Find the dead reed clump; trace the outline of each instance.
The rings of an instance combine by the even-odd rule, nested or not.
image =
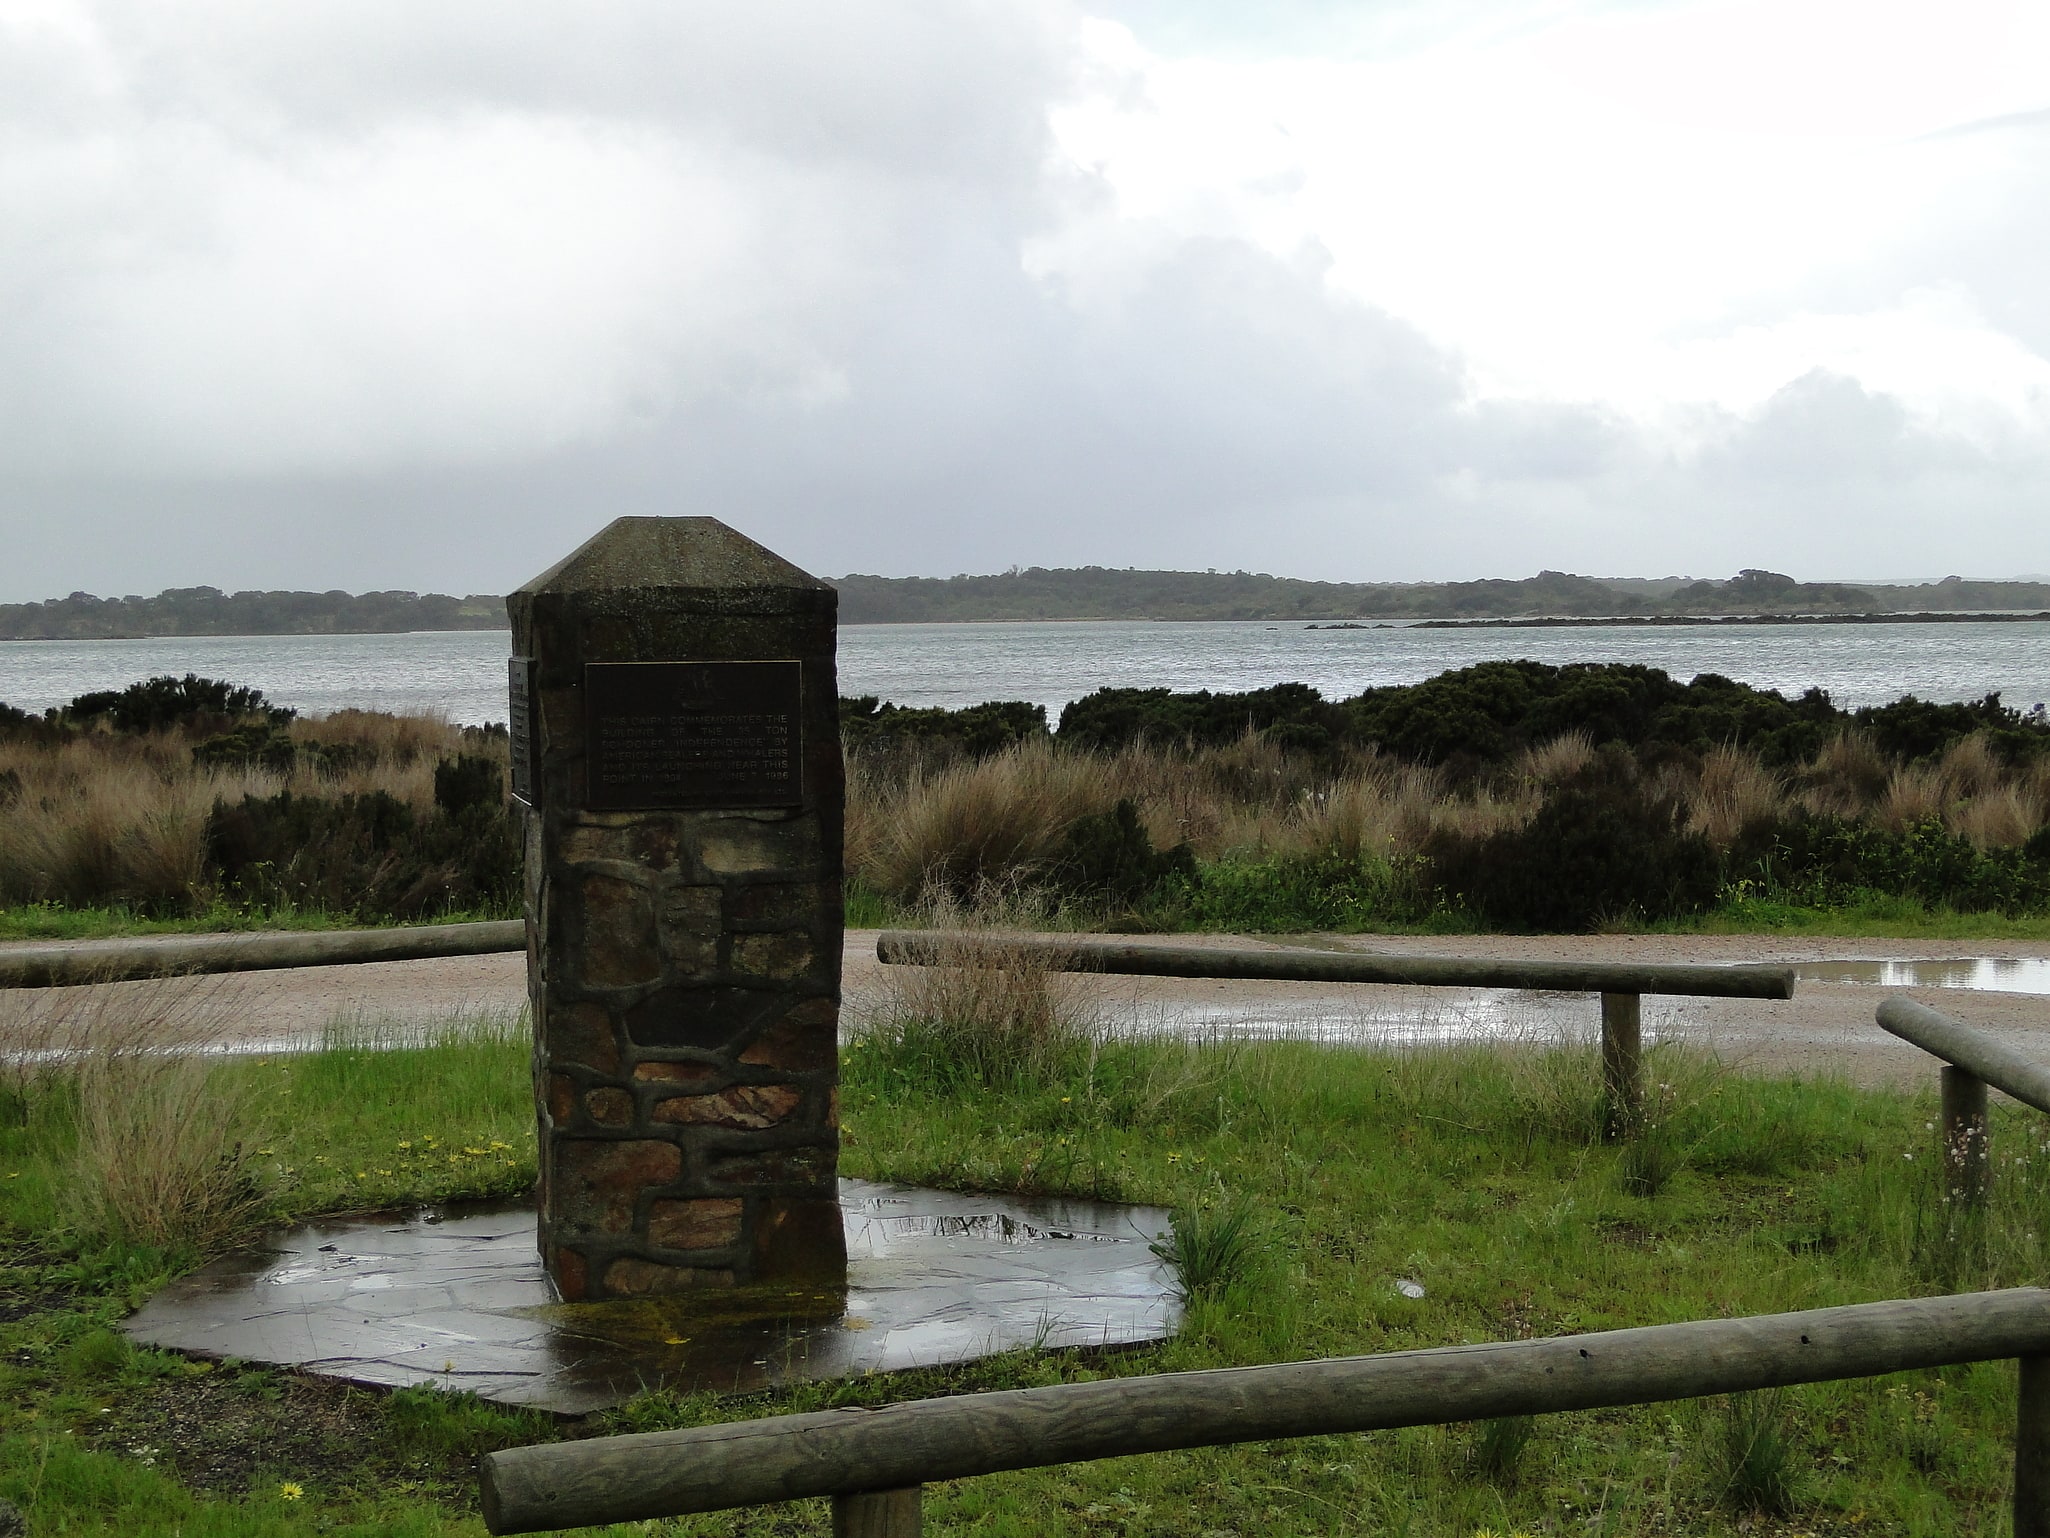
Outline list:
[[[68,1105],[73,1141],[61,1175],[62,1202],[81,1233],[165,1248],[215,1248],[251,1223],[268,1204],[258,1165],[253,1093],[223,1071],[221,1049],[237,1023],[219,978],[185,978],[54,990],[8,1014],[4,1054],[24,1097],[24,1111],[62,1099]]]
[[[1951,807],[1945,819],[1947,829],[1982,850],[2013,848],[2026,842],[2045,822],[2045,803],[2031,785],[2004,784]]]
[[[1971,799],[2005,787],[2010,779],[2009,770],[1986,733],[1978,732],[1953,743],[1939,761],[1938,772],[1948,800],[1953,802]]]
[[[1831,738],[1808,764],[1795,775],[1798,799],[1813,814],[1852,820],[1863,818],[1886,791],[1894,767],[1867,731],[1848,729]]]
[[[404,766],[425,758],[429,763],[467,750],[463,730],[441,715],[430,712],[405,715],[345,708],[322,716],[295,720],[288,729],[295,743],[311,743],[327,749],[345,749],[347,758],[362,763]]]
[[[1069,830],[1083,816],[1108,810],[1117,799],[1098,758],[1061,752],[1041,741],[1029,740],[978,761],[953,765],[927,778],[915,779],[896,795],[883,826],[863,829],[859,874],[877,891],[902,901],[915,901],[932,894],[965,895],[987,884],[1010,887],[1053,864]]]
[[[1545,788],[1559,784],[1581,773],[1593,763],[1596,755],[1595,744],[1584,732],[1570,732],[1541,745],[1522,750],[1512,765],[1513,776]]]
[[[1780,819],[1787,810],[1787,797],[1779,777],[1767,769],[1755,755],[1727,744],[1712,748],[1703,758],[1699,774],[1687,797],[1690,826],[1718,849],[1726,849],[1748,829]]]
[[[1884,791],[1869,813],[1869,821],[1890,832],[1898,832],[1942,817],[1949,803],[1945,779],[1937,767],[1925,764],[1909,764],[1896,769],[1889,777]]]
[[[20,786],[0,826],[0,902],[58,901],[80,907],[118,900],[159,907],[188,901],[204,873],[204,822],[215,795],[247,780],[240,772],[192,771],[176,774],[160,770],[143,757],[126,752],[101,752],[90,738],[50,750],[18,752],[6,766]]]
[[[1075,1075],[1109,1033],[1099,990],[1090,979],[1057,969],[1059,957],[1000,930],[939,931],[926,937],[935,964],[886,967],[881,994],[859,1011],[857,1049],[883,1054],[893,1069],[918,1083],[931,1086],[1017,1087]]]

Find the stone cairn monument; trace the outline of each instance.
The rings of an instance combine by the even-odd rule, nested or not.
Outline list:
[[[843,772],[837,723],[836,592],[713,518],[622,518],[508,598],[515,654],[510,665],[513,791],[527,807],[525,899],[539,1125],[539,1242],[548,1272],[567,1302],[756,1283],[844,1285],[845,1251],[837,1193],[837,1025],[840,981]]]

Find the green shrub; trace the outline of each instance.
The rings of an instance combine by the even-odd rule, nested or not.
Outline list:
[[[1384,864],[1332,852],[1245,861],[1227,861],[1203,867],[1201,883],[1169,880],[1160,889],[1160,901],[1194,927],[1256,932],[1346,931],[1367,928],[1378,922],[1419,918],[1429,905],[1419,902],[1414,865]]]
[[[1910,898],[1959,911],[1998,911],[2014,915],[2050,906],[2050,832],[2040,831],[2020,848],[1983,850],[1930,819],[1897,832],[1837,818],[1798,814],[1760,831],[1740,860],[1738,874],[1774,897],[1813,907],[1841,906],[1873,893]]]
[[[1325,701],[1315,687],[1287,682],[1266,689],[1238,693],[1178,692],[1166,689],[1105,688],[1068,704],[1061,716],[1059,728],[1061,743],[1109,753],[1144,741],[1162,745],[1225,746],[1252,732],[1289,750],[1325,754],[1346,739],[1347,725],[1343,708]]]
[[[508,909],[519,892],[522,853],[516,827],[504,802],[499,768],[489,760],[463,757],[436,767],[436,811],[424,816],[382,790],[332,799],[280,794],[270,797],[245,796],[238,805],[217,801],[207,823],[206,850],[226,895],[262,908],[310,907],[366,919],[419,919],[455,909]]]
[[[1881,751],[1897,759],[1912,760],[1937,757],[1956,742],[1983,731],[1989,735],[1995,748],[2009,760],[2030,756],[2050,745],[2050,733],[2039,720],[2033,721],[2015,709],[2003,705],[1997,691],[1969,703],[1937,703],[1908,695],[1887,704],[1858,710],[1854,719],[1870,733]]]
[[[244,722],[227,732],[207,738],[193,746],[193,760],[198,765],[225,767],[258,767],[279,772],[289,771],[296,759],[297,747],[289,733],[277,727],[267,719],[259,717]]]
[[[188,674],[181,678],[159,675],[117,690],[95,691],[75,697],[63,711],[72,720],[105,719],[118,731],[137,733],[197,724],[220,724],[257,715],[277,725],[293,718],[295,711],[269,705],[260,690]]]
[[[1020,701],[992,701],[953,710],[934,707],[901,707],[870,696],[840,697],[839,718],[843,740],[850,749],[882,750],[937,746],[973,758],[985,757],[1022,741],[1047,735],[1046,713],[1043,705]]]
[[[1585,932],[1628,915],[1654,921],[1702,911],[1713,904],[1722,886],[1719,863],[1704,837],[1687,829],[1684,807],[1640,777],[1627,756],[1611,749],[1586,770],[1559,785],[1525,827],[1477,836],[1444,829],[1427,838],[1423,852],[1443,899],[1467,908],[1496,927],[1542,932]]]
[[[1085,814],[1069,830],[1064,850],[1050,873],[1049,884],[1068,896],[1132,906],[1169,881],[1178,881],[1185,890],[1199,885],[1194,853],[1186,842],[1163,852],[1155,849],[1131,799],[1120,799],[1110,812]]]

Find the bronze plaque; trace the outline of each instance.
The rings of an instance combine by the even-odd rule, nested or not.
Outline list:
[[[509,738],[511,794],[528,807],[535,805],[535,762],[532,711],[532,683],[534,663],[531,657],[513,656],[508,663],[509,697]]]
[[[588,663],[585,669],[588,806],[596,810],[793,807],[802,804],[801,662],[779,661]]]

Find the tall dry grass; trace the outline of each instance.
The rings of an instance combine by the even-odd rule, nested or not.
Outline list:
[[[1718,848],[1726,848],[1749,828],[1784,816],[1790,804],[1782,781],[1751,754],[1730,745],[1721,745],[1705,754],[1691,793],[1687,795],[1691,826]]]
[[[238,1024],[221,979],[205,977],[22,992],[0,996],[0,1079],[18,1117],[68,1122],[71,1135],[56,1182],[67,1220],[82,1235],[161,1247],[214,1248],[250,1224],[267,1205],[257,1157],[258,1111],[249,1082],[220,1072],[222,1048]]]
[[[305,755],[290,771],[196,764],[191,740],[177,729],[140,735],[95,730],[58,743],[0,738],[0,783],[8,787],[0,815],[0,903],[52,902],[74,907],[121,903],[162,910],[204,902],[206,818],[216,801],[279,794],[331,797],[382,791],[422,811],[432,804],[435,763],[460,752],[503,751],[469,738],[444,719],[347,711],[291,724],[294,741],[349,750],[339,755]]]
[[[869,887],[900,902],[922,902],[940,894],[1015,892],[1056,861],[1076,820],[1131,799],[1156,848],[1187,842],[1202,860],[1334,853],[1359,861],[1394,861],[1416,853],[1435,831],[1480,835],[1521,827],[1554,788],[1592,765],[1596,747],[1577,733],[1522,753],[1491,774],[1456,782],[1443,771],[1364,750],[1332,763],[1286,752],[1255,735],[1216,750],[1139,745],[1110,754],[1072,753],[1041,739],[976,762],[907,763],[900,751],[886,758],[850,757],[848,869]],[[1933,818],[1985,849],[2025,842],[2050,816],[2050,759],[2019,766],[2005,764],[1984,738],[1965,739],[1935,763],[1900,765],[1885,759],[1865,733],[1838,734],[1809,762],[1778,772],[1741,747],[1725,746],[1660,769],[1662,787],[1687,810],[1689,825],[1722,850],[1752,828],[1803,811],[1901,829]]]
[[[859,1050],[884,1053],[921,1083],[941,1086],[1014,1087],[1075,1071],[1110,1035],[1110,1019],[1098,980],[1056,969],[1057,958],[1027,945],[1005,946],[1003,930],[971,918],[969,909],[942,901],[934,913],[944,931],[935,937],[936,964],[887,967],[878,995],[860,1001],[852,1013]]]

